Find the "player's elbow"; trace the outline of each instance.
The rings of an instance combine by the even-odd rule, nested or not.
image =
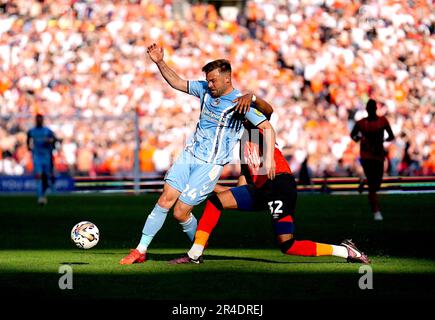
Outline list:
[[[270,120],[273,113],[273,109],[271,110],[266,110],[264,114],[268,120]]]
[[[263,121],[261,124],[260,123],[258,127],[259,129],[268,130],[272,130],[273,132],[273,128],[272,126],[268,120]]]
[[[358,142],[360,138],[361,137],[357,136],[353,135],[355,136],[351,136],[352,140],[356,142]]]

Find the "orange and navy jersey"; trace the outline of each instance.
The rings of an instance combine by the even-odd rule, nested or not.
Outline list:
[[[362,135],[361,139],[360,150],[361,159],[372,159],[383,160],[386,155],[383,145],[384,139],[384,132],[389,126],[388,120],[383,116],[381,116],[374,120],[370,120],[370,121],[366,118],[359,120],[356,124],[356,128]]]
[[[259,188],[268,180],[267,173],[263,165],[263,134],[261,129],[250,129],[245,131],[242,138],[241,149],[241,173],[245,176],[248,183],[252,183]],[[276,174],[293,174],[286,160],[279,149],[275,145],[274,152],[274,158],[276,166]]]

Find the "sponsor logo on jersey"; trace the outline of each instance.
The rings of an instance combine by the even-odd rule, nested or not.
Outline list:
[[[208,118],[212,121],[220,125],[224,125],[225,121],[221,121],[221,115],[219,115],[207,109],[207,107],[204,107],[202,111],[202,114]]]

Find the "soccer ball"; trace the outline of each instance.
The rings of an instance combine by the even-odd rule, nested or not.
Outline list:
[[[87,221],[83,221],[78,223],[72,228],[71,233],[71,238],[74,244],[78,247],[82,249],[89,249],[93,247],[98,243],[99,239],[99,230],[96,225],[91,222]]]

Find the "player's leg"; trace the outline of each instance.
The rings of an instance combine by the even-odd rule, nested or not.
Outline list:
[[[187,255],[170,261],[171,264],[198,263],[202,262],[202,256],[209,238],[219,219],[221,214],[221,211],[225,209],[233,209],[246,210],[250,211],[254,210],[253,199],[254,199],[250,193],[251,188],[250,189],[247,185],[230,189],[217,194],[210,196],[206,203],[205,209],[199,222],[195,237],[195,241]]]
[[[334,256],[344,258],[349,262],[364,263],[370,263],[370,261],[366,255],[356,247],[354,243],[350,240],[345,240],[339,245],[326,244],[307,240],[298,240],[294,239],[292,234],[284,234],[282,235],[278,235],[277,238],[281,250],[284,254],[300,256]]]
[[[50,156],[49,158],[48,169],[47,167],[48,182],[47,180],[48,187],[53,193],[55,190],[55,183],[54,164],[54,160],[53,156]]]
[[[377,192],[379,189],[382,181],[383,169],[383,162],[375,160],[365,160],[361,163],[363,163],[363,167],[365,174],[367,178],[368,190],[368,198],[371,209],[375,220],[383,220],[380,210],[380,204]]]
[[[142,231],[142,235],[137,248],[131,251],[130,254],[123,258],[120,262],[122,264],[130,264],[146,261],[146,253],[147,249],[154,237],[164,224],[168,212],[176,202],[183,190],[183,186],[187,184],[189,178],[190,166],[189,161],[185,159],[187,158],[186,152],[183,152],[168,172],[165,178],[165,182],[162,193],[152,211],[147,218]]]
[[[164,186],[163,191],[157,203],[147,218],[142,231],[142,235],[138,245],[137,245],[136,249],[132,250],[127,256],[120,260],[120,264],[127,264],[140,263],[146,261],[146,252],[154,237],[164,224],[168,212],[176,201],[180,194],[180,192],[169,185],[165,183]]]
[[[140,263],[146,261],[146,254],[148,247],[155,236],[162,227],[169,210],[174,204],[180,194],[180,192],[169,185],[165,183],[163,187],[163,192],[153,209],[146,219],[144,226],[142,230],[142,235],[136,249],[130,251],[128,255],[121,259],[120,264],[127,264]]]
[[[52,173],[52,160],[50,159],[43,159],[45,160],[41,162],[41,168],[42,172],[41,176],[42,188],[42,197],[46,199],[46,194],[49,187]]]
[[[222,172],[223,166],[206,163],[197,159],[192,159],[194,163],[192,164],[189,179],[182,193],[181,194],[174,210],[174,217],[178,220],[184,231],[188,236],[191,241],[193,241],[197,226],[197,220],[192,213],[192,208],[198,204],[202,203],[213,190]]]
[[[193,259],[197,259],[202,256],[205,249],[207,243],[212,232],[216,226],[219,220],[222,210],[227,209],[237,209],[237,203],[233,193],[230,189],[225,191],[217,194],[214,194],[208,198],[203,214],[199,222],[198,227],[195,234],[194,242],[191,248],[188,253],[188,256]]]
[[[371,183],[369,187],[369,191],[372,190],[373,197],[373,201],[374,205],[372,209],[374,212],[374,220],[377,221],[382,221],[383,217],[381,213],[381,208],[378,193],[377,193],[380,189],[382,182],[383,175],[384,171],[384,161],[381,161],[375,160],[373,166],[373,177]]]
[[[137,248],[142,254],[146,251],[149,245],[154,237],[161,228],[166,220],[167,214],[177,200],[180,194],[178,190],[165,183],[163,189],[163,191],[156,204],[151,212],[148,216],[143,228],[142,232],[142,236]]]
[[[281,250],[284,254],[302,256],[335,256],[345,258],[352,262],[359,262],[368,263],[367,257],[354,246],[350,241],[344,242],[340,245],[334,245],[321,243],[308,240],[296,240],[294,236],[295,225],[294,224],[294,216],[297,198],[296,183],[291,175],[279,175],[272,181],[268,181],[267,185],[264,186],[265,200],[272,216],[274,231],[278,243]]]
[[[181,226],[183,231],[188,237],[190,241],[193,241],[194,237],[197,227],[197,220],[193,214],[192,215],[192,210],[194,206],[185,203],[179,199],[176,203],[174,209],[174,218],[178,221]]]
[[[34,175],[36,183],[36,189],[37,201],[39,205],[45,205],[46,203],[46,199],[44,196],[42,177],[43,173],[43,165],[42,160],[35,156],[33,156],[33,163]]]

